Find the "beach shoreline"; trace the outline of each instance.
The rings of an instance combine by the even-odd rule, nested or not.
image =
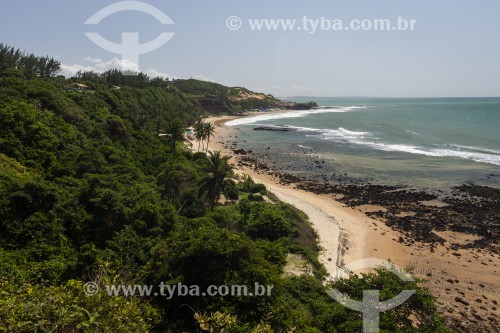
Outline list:
[[[327,195],[319,195],[290,186],[281,184],[267,174],[236,163],[236,156],[227,146],[227,141],[234,138],[236,134],[233,128],[223,125],[228,121],[240,118],[240,116],[207,117],[206,121],[211,122],[216,126],[216,138],[209,143],[209,151],[220,151],[226,155],[232,156],[230,162],[234,164],[236,174],[248,174],[255,182],[264,184],[268,190],[277,196],[280,200],[290,204],[305,212],[317,232],[320,245],[324,250],[320,254],[320,260],[331,276],[337,274],[339,267],[359,259],[374,258],[385,260],[390,260],[397,265],[403,268],[409,263],[409,256],[401,245],[396,240],[401,236],[398,232],[390,229],[378,221],[367,216],[360,211],[346,206],[340,202]],[[371,226],[375,227],[381,232],[373,235]],[[262,112],[256,112],[249,115],[250,116],[262,114]]]
[[[242,116],[221,116],[208,118],[204,121],[212,122],[216,128],[215,138],[210,141],[208,151],[220,151],[225,155],[231,156],[230,162],[234,165],[236,174],[246,174],[253,178],[255,182],[261,183],[281,200],[292,205],[306,213],[318,235],[318,240],[322,249],[319,258],[329,275],[335,275],[340,267],[360,259],[372,258],[391,261],[400,268],[412,267],[414,277],[427,280],[426,286],[436,295],[441,313],[448,318],[447,322],[454,328],[467,329],[482,327],[483,331],[498,324],[497,318],[500,314],[496,306],[499,301],[498,292],[500,285],[498,277],[498,267],[500,256],[486,251],[464,249],[460,248],[451,253],[448,246],[439,246],[430,248],[424,244],[404,244],[400,241],[404,237],[400,232],[389,227],[381,219],[365,214],[380,207],[351,207],[337,200],[331,194],[317,194],[298,188],[293,184],[284,184],[267,172],[260,170],[239,162],[240,156],[234,153],[229,142],[238,142],[237,129],[223,125]],[[453,235],[444,233],[442,236],[450,237],[450,243],[461,237],[467,240],[472,237],[459,234]],[[492,325],[477,326],[479,316]],[[254,112],[245,116],[261,115],[263,112]]]

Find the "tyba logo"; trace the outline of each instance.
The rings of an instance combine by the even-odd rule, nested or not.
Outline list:
[[[175,33],[169,32],[163,32],[155,39],[146,43],[139,44],[139,32],[122,32],[122,39],[121,44],[112,42],[102,37],[99,33],[93,32],[86,32],[85,35],[93,42],[100,47],[110,52],[121,55],[123,60],[129,60],[135,64],[139,64],[139,55],[151,52],[159,48],[171,39]],[[85,23],[87,25],[95,25],[100,23],[104,18],[117,13],[125,11],[136,11],[145,13],[155,18],[162,24],[174,24],[174,22],[164,13],[157,8],[145,3],[137,1],[122,1],[103,8],[90,17]]]
[[[337,289],[327,291],[327,293],[338,302],[346,307],[358,312],[362,312],[363,316],[363,331],[367,333],[379,333],[379,325],[380,313],[390,310],[402,304],[414,294],[416,290],[404,290],[391,299],[381,302],[379,296],[379,290],[363,290],[363,301],[354,300],[343,294]],[[389,271],[395,274],[402,281],[415,281],[411,276],[391,263],[380,259],[372,258],[367,258],[355,261],[338,270],[336,278],[342,278],[346,272],[369,268],[384,267]]]

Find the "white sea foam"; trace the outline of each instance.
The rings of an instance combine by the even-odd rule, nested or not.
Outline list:
[[[369,132],[356,131],[348,130],[340,126],[338,129],[321,129],[315,128],[286,125],[258,124],[265,127],[284,128],[288,128],[300,132],[315,132],[323,138],[327,139],[344,138],[363,138],[366,136],[370,136],[373,134]],[[318,136],[316,135],[307,135],[310,136]]]
[[[495,165],[500,165],[500,151],[477,147],[456,145],[445,145],[434,148],[426,148],[418,146],[406,144],[392,144],[376,141],[375,133],[369,132],[349,130],[341,127],[337,129],[322,129],[305,127],[289,126],[281,126],[290,128],[298,131],[307,132],[312,132],[318,134],[309,134],[308,137],[314,137],[337,142],[348,142],[354,144],[362,145],[370,147],[374,149],[385,151],[403,152],[434,157],[450,157],[466,159]]]
[[[453,148],[457,148],[460,150],[468,150],[482,152],[497,154],[500,154],[500,151],[486,148],[471,146],[460,145],[454,144],[447,145]]]
[[[334,133],[344,137],[357,137],[355,138],[363,137],[366,135],[371,135],[371,132],[355,131],[348,130],[342,127],[340,127],[336,130],[332,130],[328,132],[330,133]]]
[[[488,154],[475,152],[461,151],[445,149],[437,149],[433,151],[438,154],[438,156],[458,157],[475,161],[480,162],[492,164],[500,166],[500,155]]]
[[[313,137],[317,137],[328,140],[332,141],[343,142],[347,141],[356,143],[357,140],[364,139],[368,137],[372,138],[374,133],[367,132],[347,130],[347,129],[340,127],[337,129],[321,129],[302,127],[295,127],[289,126],[299,131],[313,132],[317,132],[319,134],[311,135],[306,136]]]
[[[307,110],[302,110],[292,111],[280,113],[272,113],[259,115],[250,117],[246,117],[233,120],[226,123],[224,125],[231,126],[249,125],[261,121],[281,119],[295,118],[299,118],[307,116],[312,114],[329,113],[337,113],[350,112],[359,109],[365,109],[368,107],[362,106],[361,107],[355,106],[350,106],[348,107],[327,107],[315,109]]]
[[[500,165],[500,155],[491,154],[469,151],[457,150],[441,148],[433,148],[429,149],[412,145],[400,144],[390,144],[368,141],[351,141],[352,143],[366,145],[380,150],[387,151],[404,152],[413,154],[417,154],[434,157],[452,157],[465,159],[496,165]]]
[[[420,136],[420,134],[416,132],[408,130],[405,130],[405,132],[410,134],[414,136]]]

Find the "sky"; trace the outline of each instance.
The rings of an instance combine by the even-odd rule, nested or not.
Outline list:
[[[149,12],[135,10],[131,2],[118,5],[129,9],[103,16],[97,24],[84,24],[104,7],[123,1],[93,0],[0,0],[0,42],[35,54],[55,56],[63,65],[63,74],[70,76],[80,70],[103,71],[112,68],[140,70],[149,74],[179,78],[195,78],[272,94],[279,97],[306,96],[350,97],[355,96],[386,97],[471,97],[500,96],[500,0],[424,0],[414,1],[392,0],[328,0],[324,1],[260,0],[247,1],[231,0],[145,0],[140,2],[166,15],[173,24],[164,24]],[[174,33],[163,45],[138,56],[136,62],[99,46],[87,37],[86,33],[97,33],[104,39],[117,44],[122,43],[122,33],[138,33],[140,45],[153,41],[163,33]],[[390,19],[391,27],[397,25],[398,17],[408,21],[415,20],[414,29],[377,31],[368,29],[378,19]],[[252,29],[251,24],[266,19],[287,19],[294,24],[293,29]],[[328,29],[327,21],[336,23],[336,29]],[[356,30],[363,21],[367,30]],[[339,28],[339,22],[350,30]],[[311,30],[317,21],[316,31]]]

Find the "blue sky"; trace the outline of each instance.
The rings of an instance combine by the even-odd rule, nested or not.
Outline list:
[[[166,14],[174,21],[175,25],[163,25],[148,14],[132,11],[121,12],[111,15],[95,26],[84,25],[85,21],[102,8],[120,1],[84,0],[59,1],[47,0],[3,0],[0,4],[0,41],[35,54],[57,56],[68,74],[80,68],[103,70],[115,66],[126,68],[119,55],[107,51],[94,44],[85,36],[84,32],[97,32],[110,41],[120,42],[122,32],[139,32],[141,44],[154,39],[162,32],[174,32],[174,37],[161,47],[140,57],[139,68],[152,74],[163,74],[180,78],[195,77],[234,86],[242,86],[283,97],[300,95],[317,96],[376,96],[409,97],[466,96],[500,96],[500,19],[500,0],[459,1],[414,1],[388,0],[268,1],[144,0]],[[342,20],[345,24],[354,19],[389,19],[394,23],[398,17],[416,20],[415,31],[317,31],[313,34],[307,31],[252,31],[248,24],[248,19],[295,19],[299,22],[304,16],[314,19]],[[233,32],[226,27],[227,18],[234,15],[240,17],[243,23],[241,29]]]

